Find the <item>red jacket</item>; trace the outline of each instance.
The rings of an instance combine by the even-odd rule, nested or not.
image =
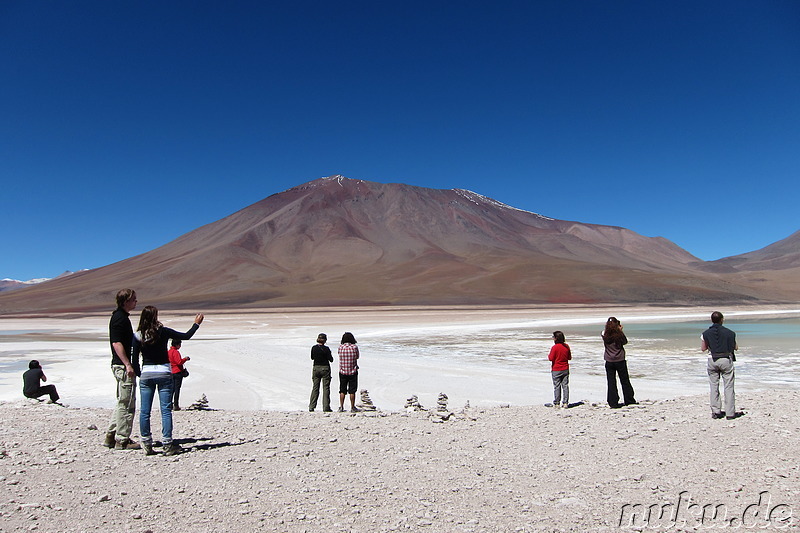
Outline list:
[[[552,371],[560,371],[569,370],[569,365],[568,361],[572,358],[569,345],[565,343],[555,343],[551,349],[548,358],[552,363],[551,368]]]
[[[171,371],[173,374],[180,373],[185,362],[188,361],[188,358],[182,358],[180,353],[178,349],[174,347],[170,347],[168,353],[169,361],[171,365]]]

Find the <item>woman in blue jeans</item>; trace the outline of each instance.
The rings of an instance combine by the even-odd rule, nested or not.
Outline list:
[[[204,318],[204,314],[197,314],[191,328],[184,334],[163,326],[158,320],[158,310],[153,306],[147,306],[142,311],[138,327],[134,334],[133,345],[133,357],[136,361],[141,353],[141,373],[139,383],[141,403],[140,410],[140,430],[142,447],[147,455],[154,455],[150,425],[151,411],[154,395],[158,392],[162,422],[162,442],[164,455],[175,455],[182,450],[172,439],[172,405],[173,383],[167,347],[169,339],[189,340],[194,335]]]

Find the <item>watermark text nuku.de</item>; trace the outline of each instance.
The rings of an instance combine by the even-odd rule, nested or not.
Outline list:
[[[753,502],[738,508],[722,503],[705,503],[693,502],[689,491],[681,491],[675,503],[637,504],[626,504],[622,506],[618,524],[620,528],[652,529],[663,530],[681,527],[709,528],[782,529],[797,525],[797,521],[793,517],[793,509],[789,504],[773,502],[769,491],[763,491],[753,498]]]

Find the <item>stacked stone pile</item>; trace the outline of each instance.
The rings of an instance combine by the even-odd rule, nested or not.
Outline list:
[[[204,393],[201,398],[192,404],[186,409],[190,410],[213,410],[209,406],[209,401]]]
[[[406,400],[405,409],[408,411],[425,411],[424,407],[419,402],[417,395],[413,395]]]
[[[445,393],[441,392],[438,396],[437,401],[437,411],[441,413],[442,412],[448,412],[448,407],[447,405],[448,401],[448,397]]]
[[[435,423],[440,423],[449,420],[453,413],[449,410],[447,405],[448,401],[448,396],[443,392],[439,394],[437,400],[437,408],[435,412],[431,414],[431,421]]]
[[[373,403],[370,397],[367,389],[360,389],[360,402],[357,407],[364,411],[376,411],[377,409]]]

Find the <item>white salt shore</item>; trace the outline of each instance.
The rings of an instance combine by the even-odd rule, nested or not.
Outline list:
[[[184,343],[182,355],[192,357],[187,366],[191,374],[182,387],[182,403],[188,404],[205,394],[213,407],[222,409],[291,411],[307,409],[311,372],[310,348],[319,332],[326,332],[335,358],[339,338],[344,331],[354,332],[361,351],[359,387],[368,390],[375,405],[384,410],[401,410],[409,396],[416,394],[424,406],[433,405],[439,392],[447,393],[453,405],[540,405],[553,399],[547,357],[551,342],[549,333],[556,328],[565,331],[574,353],[570,385],[572,401],[605,402],[605,381],[599,333],[608,315],[618,316],[626,323],[707,320],[708,309],[623,307],[587,308],[577,306],[552,308],[401,308],[303,309],[219,311],[205,310],[206,320],[193,339]],[[21,375],[30,359],[38,359],[65,402],[74,407],[111,407],[114,391],[107,337],[108,314],[75,317],[19,318],[0,317],[0,402],[20,398]],[[638,399],[663,399],[706,392],[703,355],[697,350],[696,368],[690,363],[689,376],[676,372],[651,375],[637,370],[636,338],[628,345],[629,365]],[[752,307],[725,311],[728,322],[740,317],[799,316],[798,309]],[[189,328],[194,313],[161,312],[164,324],[181,331]],[[597,337],[570,339],[570,327],[597,324]],[[495,340],[497,331],[516,329],[532,332],[528,338]],[[736,386],[753,389],[761,385],[740,379]],[[332,389],[335,404],[338,387],[334,362]],[[480,346],[465,346],[463,338],[478,339]],[[526,358],[505,358],[511,350],[522,353]],[[138,309],[131,314],[136,327]],[[435,337],[439,344],[428,344]]]

